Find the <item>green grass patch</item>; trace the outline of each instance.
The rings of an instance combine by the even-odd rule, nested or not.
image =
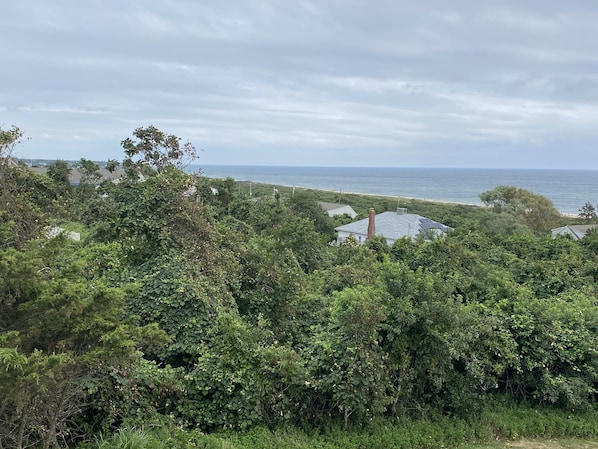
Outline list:
[[[323,429],[306,429],[290,426],[273,429],[258,426],[245,432],[228,432],[205,434],[196,430],[166,429],[152,430],[149,434],[115,434],[114,439],[104,438],[105,448],[138,447],[122,445],[123,441],[145,438],[149,448],[181,449],[185,448],[230,449],[412,449],[464,448],[469,449],[537,448],[558,449],[579,448],[598,449],[598,414],[593,410],[575,413],[534,405],[510,403],[499,398],[493,400],[484,411],[474,417],[459,418],[438,414],[428,418],[391,418],[372,421],[366,425],[343,430],[341,426],[328,423]]]

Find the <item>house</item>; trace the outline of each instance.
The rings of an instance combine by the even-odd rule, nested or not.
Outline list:
[[[427,218],[420,215],[407,213],[405,208],[398,208],[397,211],[389,211],[378,214],[375,213],[374,209],[370,209],[368,218],[364,219],[335,228],[338,233],[337,242],[341,243],[352,234],[359,242],[363,242],[374,235],[384,237],[388,245],[392,245],[397,240],[406,237],[415,239],[421,236],[425,239],[446,235],[452,228]]]
[[[578,240],[584,237],[589,230],[596,229],[598,230],[598,224],[590,224],[588,225],[569,225],[557,228],[552,229],[552,237],[555,238],[560,235],[569,236],[575,240]]]
[[[87,181],[97,185],[101,184],[105,180],[109,180],[117,185],[126,172],[122,169],[118,169],[113,172],[109,172],[106,168],[99,168],[99,178]],[[69,166],[69,180],[71,185],[80,185],[83,175],[82,171],[77,167],[73,166]],[[45,166],[36,166],[30,167],[30,170],[39,175],[43,175],[47,173],[48,167],[47,165]],[[145,178],[140,172],[139,177],[139,182],[145,182]]]
[[[46,238],[51,239],[49,238],[54,238],[60,235],[64,235],[71,240],[79,242],[81,239],[81,234],[73,231],[69,231],[57,226],[52,227],[45,227],[45,234]]]
[[[350,205],[334,203],[319,201],[318,203],[327,214],[331,217],[345,215],[343,214],[349,215],[352,219],[355,218],[357,214]]]

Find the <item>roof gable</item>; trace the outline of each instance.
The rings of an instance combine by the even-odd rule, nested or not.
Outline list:
[[[326,211],[338,209],[343,207],[348,206],[348,205],[337,203],[318,201],[318,204]]]
[[[431,230],[436,230],[446,232],[452,228],[417,214],[399,213],[392,211],[388,211],[375,215],[375,235],[382,236],[389,240],[396,240],[405,237],[414,238],[421,234]],[[335,228],[338,231],[356,235],[366,236],[367,232],[369,219],[367,218]]]
[[[575,224],[573,225],[568,225],[561,227],[552,229],[552,236],[554,237],[558,235],[570,235],[576,239],[580,239],[584,237],[590,230],[598,228],[598,224],[594,224],[584,225]]]
[[[318,203],[323,210],[328,213],[329,216],[348,215],[353,219],[357,214],[350,205],[337,203],[318,201]]]

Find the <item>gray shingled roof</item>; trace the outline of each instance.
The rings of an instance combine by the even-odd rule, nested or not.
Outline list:
[[[349,206],[345,204],[320,201],[318,201],[318,204],[326,211],[334,210],[339,208]]]
[[[436,222],[420,215],[407,213],[399,213],[392,211],[388,211],[375,215],[375,235],[382,236],[390,240],[396,240],[405,237],[409,237],[414,238],[426,230],[437,229],[446,232],[452,229],[441,223]],[[364,219],[335,228],[338,231],[342,231],[357,235],[367,235],[369,218]]]
[[[587,233],[590,230],[598,228],[598,224],[582,225],[574,224],[552,229],[552,233],[553,237],[557,235],[567,233],[567,228],[572,235],[573,235],[575,239],[580,239],[584,237]]]

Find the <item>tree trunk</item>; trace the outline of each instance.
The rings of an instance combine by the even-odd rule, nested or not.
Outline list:
[[[15,442],[16,444],[16,449],[23,449],[23,441],[25,430],[26,424],[28,417],[27,411],[27,407],[24,407],[21,416],[20,416],[18,428]]]
[[[391,408],[391,414],[394,416],[396,413],[397,405],[402,389],[402,385],[403,377],[404,375],[403,370],[399,370],[398,373],[396,385],[396,389],[395,393],[393,397],[393,400]]]
[[[348,409],[345,409],[344,412],[344,430],[347,430],[348,426],[348,420],[351,414],[352,414],[352,410]]]

